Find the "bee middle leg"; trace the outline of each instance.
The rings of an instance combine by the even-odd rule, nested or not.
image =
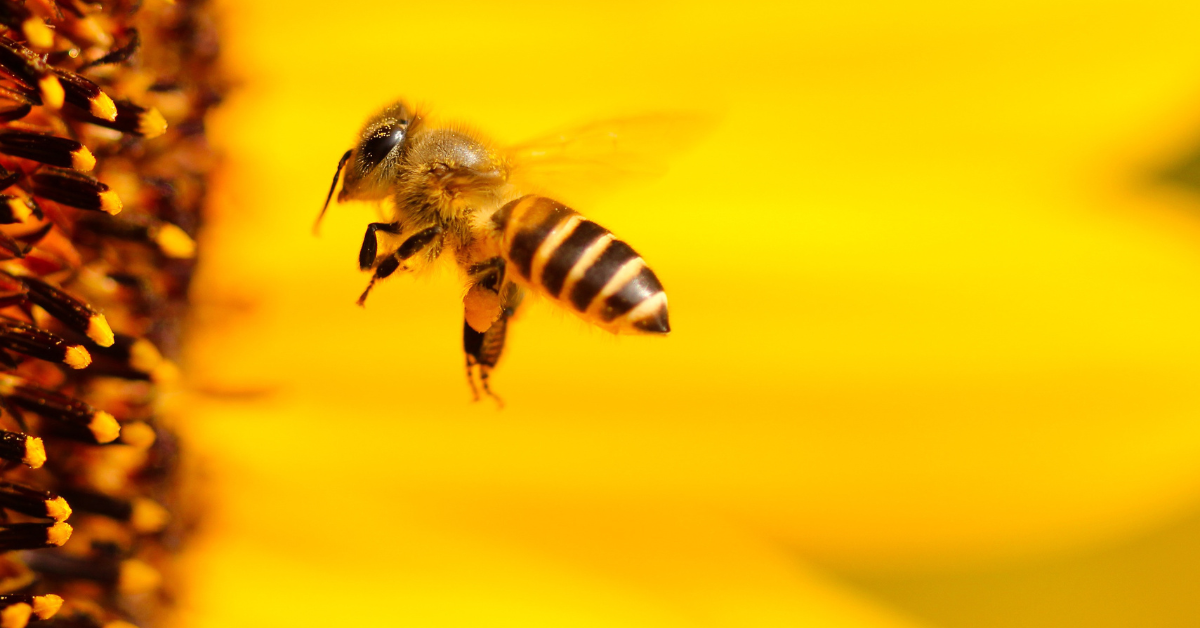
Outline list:
[[[412,257],[432,244],[442,233],[442,227],[434,226],[423,230],[411,236],[402,243],[399,248],[378,265],[367,287],[356,303],[362,306],[377,280],[386,278],[395,272],[404,261]],[[389,224],[387,223],[373,223],[377,224]],[[373,232],[368,233],[373,237]]]

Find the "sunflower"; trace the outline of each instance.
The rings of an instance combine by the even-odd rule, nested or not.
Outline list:
[[[214,162],[204,135],[206,111],[218,101],[223,87],[214,78],[215,34],[203,3],[33,1],[0,4],[0,178],[3,182],[0,236],[0,300],[0,398],[4,468],[0,497],[6,515],[0,528],[0,625],[20,628],[33,619],[49,626],[152,625],[159,621],[173,596],[171,557],[191,524],[186,500],[181,508],[182,464],[175,432],[160,402],[178,379],[173,357],[177,355],[209,170]]]
[[[13,131],[50,134],[71,144],[18,134],[1,142],[18,177],[8,208],[31,215],[5,228],[31,272],[11,272],[10,342],[29,338],[0,394],[28,423],[7,425],[18,466],[42,437],[48,459],[43,469],[9,472],[14,513],[10,561],[41,575],[33,589],[13,590],[11,622],[66,600],[59,616],[151,622],[145,600],[183,599],[175,620],[197,625],[678,626],[1190,626],[1200,621],[1187,594],[1199,581],[1191,558],[1197,537],[1196,291],[1194,6],[1165,2],[1090,7],[1064,2],[1032,5],[704,3],[346,3],[231,2],[220,5],[222,66],[212,69],[213,32],[192,5],[147,4],[138,11],[35,12],[54,37],[43,47],[37,23],[17,14],[8,38],[34,54],[14,53],[10,87]],[[597,191],[576,207],[638,246],[671,295],[673,335],[666,339],[612,339],[534,302],[513,325],[509,352],[493,378],[508,407],[473,404],[460,370],[461,286],[450,274],[383,281],[364,310],[353,305],[365,282],[354,259],[371,206],[333,207],[318,239],[309,231],[338,159],[366,115],[395,98],[410,99],[511,143],[578,122],[651,111],[702,110],[720,122],[693,150],[674,156],[665,177]],[[178,320],[196,222],[193,204],[208,190],[181,395],[168,395]],[[202,473],[124,474],[133,465],[173,459],[172,426],[206,459]],[[134,39],[127,20],[190,15],[179,28],[137,27],[140,53],[121,61]],[[191,510],[204,510],[203,532],[182,555],[168,561]],[[76,565],[104,565],[108,580],[71,577],[48,568],[61,553]],[[63,529],[61,497],[72,509],[73,537],[60,549],[27,549]],[[64,93],[60,115],[46,106],[56,92],[34,59],[96,85],[53,73]],[[198,183],[212,160],[202,128],[227,155],[211,187]],[[121,447],[94,442],[108,415],[121,427]],[[216,75],[238,80],[226,107],[200,118],[224,90]],[[136,529],[134,504],[158,504],[155,526]],[[104,339],[96,314],[114,331],[115,354],[104,354],[89,330]],[[121,592],[118,578],[128,563],[143,593]],[[78,371],[65,361],[76,346],[96,362]],[[147,306],[137,282],[150,282],[165,298]],[[142,422],[156,438],[126,443]]]

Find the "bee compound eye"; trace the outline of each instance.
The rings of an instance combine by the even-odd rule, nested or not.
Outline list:
[[[367,140],[363,143],[360,153],[361,165],[366,169],[372,169],[384,161],[390,153],[402,144],[406,136],[407,124],[402,123],[388,125],[380,128]]]

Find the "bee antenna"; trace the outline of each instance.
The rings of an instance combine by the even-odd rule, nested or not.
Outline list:
[[[313,226],[313,232],[316,236],[319,231],[319,225],[322,219],[325,214],[332,197],[335,190],[342,171],[345,165],[352,155],[353,150],[347,150],[339,161],[334,177],[325,202]]]

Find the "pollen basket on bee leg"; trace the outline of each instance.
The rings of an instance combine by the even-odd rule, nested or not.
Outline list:
[[[500,294],[496,291],[477,283],[469,289],[464,299],[464,315],[466,323],[473,329],[481,333],[486,331],[500,316],[502,312],[502,302]]]

